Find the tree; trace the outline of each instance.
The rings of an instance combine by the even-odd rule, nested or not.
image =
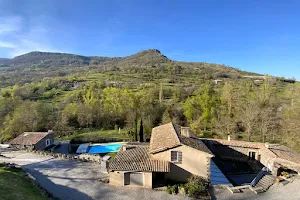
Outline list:
[[[5,128],[3,131],[8,137],[12,138],[17,136],[25,131],[38,131],[38,123],[39,117],[38,108],[37,110],[38,102],[24,101],[21,105],[16,108],[11,116],[7,115],[5,118],[5,123],[4,121]]]
[[[220,104],[218,109],[216,113],[217,113],[215,128],[216,133],[223,138],[226,138],[228,134],[229,135],[234,135],[237,131],[237,127],[235,113],[234,109],[236,105],[234,104],[236,103],[234,99],[235,96],[234,89],[233,85],[229,82],[225,82],[225,83],[221,90],[220,95]]]
[[[253,134],[255,130],[255,125],[259,118],[258,119],[259,112],[260,114],[259,99],[257,93],[257,91],[253,90],[253,89],[250,84],[248,84],[244,87],[240,88],[238,99],[237,109],[238,109],[239,120],[241,120],[245,128],[246,136],[248,141],[251,141],[251,137]]]
[[[280,112],[282,119],[282,133],[279,138],[280,141],[286,145],[300,152],[300,146],[299,148],[300,138],[300,89],[300,85],[299,83],[295,83],[295,84],[287,86],[284,93],[284,98],[286,101],[283,105],[281,109],[282,111]]]
[[[164,96],[163,91],[163,87],[161,82],[160,86],[159,95],[159,100],[161,106],[163,103]]]
[[[279,122],[280,118],[277,115],[277,113],[276,108],[269,106],[267,107],[261,108],[261,110],[259,116],[259,122],[258,124],[259,132],[262,138],[262,142],[266,142],[267,137],[271,135],[271,133],[274,137],[274,134],[280,130]],[[273,136],[271,139],[275,139]],[[270,142],[270,139],[269,140]]]
[[[201,87],[192,94],[195,96],[188,97],[184,104],[184,114],[186,117],[189,123],[194,125],[193,129],[197,132],[197,129],[202,129],[206,130],[209,129],[207,128],[212,129],[212,123],[215,117],[216,113],[216,109],[218,105],[218,97],[217,95],[210,84],[205,84],[205,85]]]
[[[140,131],[139,132],[140,142],[144,142],[144,136],[143,123],[142,118],[140,121]]]
[[[164,124],[172,122],[172,120],[170,116],[168,108],[167,110],[166,108],[163,114],[162,120],[162,124]]]

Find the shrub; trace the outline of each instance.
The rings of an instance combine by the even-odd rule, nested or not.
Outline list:
[[[209,182],[206,180],[198,176],[193,176],[189,178],[188,183],[186,183],[184,189],[185,187],[185,192],[192,196],[198,196],[202,194],[205,194],[209,186]]]
[[[286,177],[290,174],[288,172],[284,171],[282,171],[281,174],[281,176],[284,176]]]
[[[172,186],[168,186],[167,189],[168,194],[178,194],[178,185],[174,185]]]
[[[173,192],[173,187],[171,186],[167,186],[167,190],[168,194],[172,194]]]

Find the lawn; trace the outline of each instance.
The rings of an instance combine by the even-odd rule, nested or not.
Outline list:
[[[3,200],[44,200],[49,199],[46,195],[42,193],[42,190],[33,185],[31,181],[22,170],[23,169],[15,168],[5,168],[4,165],[0,164],[0,199]]]

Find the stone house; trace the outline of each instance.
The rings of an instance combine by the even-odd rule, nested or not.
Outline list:
[[[166,181],[181,182],[186,182],[189,177],[193,175],[199,176],[212,182],[212,184],[224,184],[219,182],[223,175],[219,168],[217,173],[214,161],[215,158],[240,162],[246,162],[258,171],[264,166],[268,168],[274,176],[279,175],[282,170],[287,170],[293,173],[300,173],[300,155],[287,147],[277,144],[269,144],[231,140],[229,135],[228,140],[212,139],[199,139],[195,137],[190,128],[177,125],[172,123],[170,123],[153,128],[150,141],[150,145],[146,143],[136,143],[124,145],[110,164],[110,184],[118,186],[134,186],[151,188],[164,185]]]
[[[186,182],[189,177],[193,175],[197,175],[206,179],[210,179],[210,161],[213,155],[203,142],[195,137],[189,128],[176,125],[172,123],[166,124],[153,128],[150,141],[150,145],[124,145],[110,165],[110,184],[118,186],[136,186],[152,188],[165,182],[166,181]]]
[[[25,132],[14,139],[10,141],[10,145],[19,149],[26,149],[39,150],[43,150],[48,147],[54,143],[54,135],[52,131],[47,131],[49,132]]]
[[[215,156],[224,159],[240,161],[245,162],[256,163],[260,163],[269,169],[272,173],[275,176],[279,175],[282,169],[292,170],[300,175],[300,155],[289,148],[285,146],[278,144],[273,144],[253,142],[249,142],[233,140],[231,140],[229,135],[228,140],[214,139],[202,139],[202,140],[212,152]]]

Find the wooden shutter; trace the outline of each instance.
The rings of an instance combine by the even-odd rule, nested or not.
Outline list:
[[[177,154],[178,158],[178,162],[180,162],[181,164],[182,160],[182,152],[180,151],[179,150]]]
[[[172,162],[177,161],[178,157],[178,152],[176,151],[171,151],[171,160]]]

